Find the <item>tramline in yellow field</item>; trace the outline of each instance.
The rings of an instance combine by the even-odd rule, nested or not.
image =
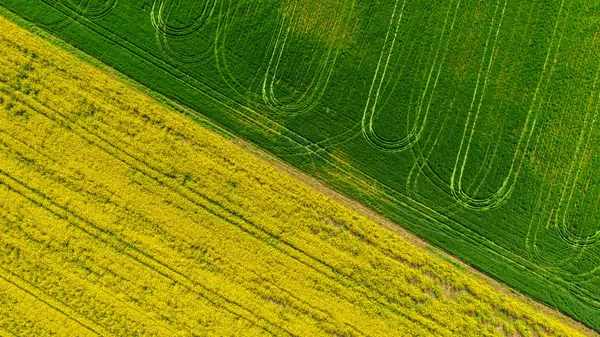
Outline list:
[[[152,98],[0,17],[0,335],[33,336],[262,336],[581,336],[586,335],[558,315],[538,305],[500,291],[477,276],[419,248],[393,232],[330,199],[177,112],[153,101]]]

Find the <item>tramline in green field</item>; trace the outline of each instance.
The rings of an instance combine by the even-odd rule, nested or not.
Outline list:
[[[489,274],[577,318],[598,331],[600,327],[600,232],[598,211],[600,203],[598,108],[600,91],[599,4],[582,1],[449,0],[444,2],[396,0],[386,2],[342,0],[257,1],[95,0],[0,0],[0,4],[151,88],[190,107],[241,136],[252,141]]]

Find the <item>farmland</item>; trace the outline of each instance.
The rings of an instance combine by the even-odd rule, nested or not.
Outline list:
[[[490,275],[570,315],[596,330],[600,330],[600,234],[598,209],[600,193],[598,119],[600,61],[598,4],[591,1],[478,1],[470,0],[428,1],[364,1],[340,0],[259,1],[85,0],[0,0],[3,8],[28,20],[148,87],[200,113],[227,130],[254,143]]]
[[[0,335],[33,336],[264,336],[388,336],[400,334],[415,336],[545,336],[585,336],[555,314],[535,303],[501,292],[480,277],[414,245],[396,233],[326,197],[232,143],[230,139],[208,130],[181,113],[156,102],[152,98],[6,20],[0,17],[0,233]]]

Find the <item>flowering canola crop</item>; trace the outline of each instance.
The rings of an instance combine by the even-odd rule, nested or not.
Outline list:
[[[407,241],[392,231],[320,193],[180,113],[157,102],[107,72],[100,70],[7,20],[0,17],[0,335],[33,336],[269,336],[580,336],[584,335],[559,317],[519,298],[500,292],[480,278]]]

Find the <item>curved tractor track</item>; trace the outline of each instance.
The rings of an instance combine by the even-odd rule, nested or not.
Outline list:
[[[447,34],[454,29],[454,25],[460,4],[460,0],[449,1],[448,8],[433,61],[419,101],[419,105],[415,114],[415,120],[405,136],[397,140],[389,140],[377,134],[373,124],[375,119],[380,112],[378,108],[385,85],[391,75],[388,70],[395,53],[398,35],[402,26],[407,0],[401,1],[397,0],[394,6],[379,60],[369,92],[361,123],[363,136],[371,145],[380,150],[387,151],[403,151],[413,146],[420,139],[426,124],[432,101],[446,54],[451,41],[447,39]]]
[[[171,44],[171,40],[185,40],[193,37],[203,31],[210,22],[221,0],[206,0],[194,21],[187,25],[179,27],[168,23],[169,19],[173,19],[173,10],[179,5],[179,1],[175,0],[154,0],[151,11],[151,21],[153,26],[156,31],[156,38],[161,50],[165,56],[176,63],[191,64],[200,63],[207,60],[214,54],[213,45],[211,42],[207,47],[194,52],[194,54],[188,54],[177,51]]]
[[[53,26],[57,29],[65,29],[72,25],[80,17],[84,17],[90,20],[99,20],[109,15],[114,10],[118,3],[118,0],[104,0],[97,4],[92,4],[92,0],[68,0],[64,1],[58,0],[42,0],[42,1],[64,13],[71,13],[68,16],[56,22],[50,24],[47,26]]]

